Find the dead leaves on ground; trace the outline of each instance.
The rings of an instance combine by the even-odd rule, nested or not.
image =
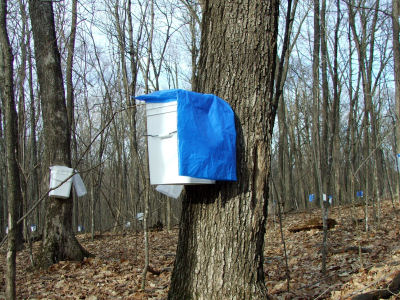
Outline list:
[[[81,262],[62,261],[52,266],[47,271],[39,271],[27,272],[26,268],[30,263],[26,251],[18,254],[17,263],[18,268],[17,281],[17,293],[19,299],[89,299],[93,300],[108,299],[165,299],[167,294],[170,276],[172,270],[177,239],[177,229],[170,233],[165,231],[161,232],[149,233],[150,239],[150,267],[147,276],[147,285],[145,290],[141,290],[141,277],[143,265],[143,235],[134,233],[122,234],[106,234],[98,237],[92,242],[89,235],[79,235],[78,238],[85,248],[97,256],[93,258],[88,258]]]
[[[264,260],[266,283],[270,293],[277,299],[349,299],[356,295],[386,287],[400,270],[400,215],[392,207],[391,202],[385,202],[382,206],[380,227],[372,223],[371,230],[366,234],[363,223],[354,225],[352,219],[363,217],[362,206],[351,214],[351,209],[340,207],[331,209],[330,217],[337,221],[337,225],[329,231],[328,244],[327,272],[324,277],[321,273],[321,253],[322,231],[315,229],[297,232],[290,232],[289,228],[294,228],[320,217],[320,211],[306,212],[286,215],[283,220],[284,231],[290,272],[290,292],[287,287],[284,255],[277,218],[269,216],[265,243]],[[89,235],[79,235],[78,237],[83,246],[97,256],[80,262],[70,262],[62,261],[45,271],[28,271],[30,263],[27,249],[23,251],[17,256],[17,291],[18,299],[88,299],[92,300],[109,299],[166,299],[174,260],[178,233],[176,229],[169,233],[164,231],[150,233],[150,268],[147,274],[147,285],[145,290],[141,290],[141,275],[144,261],[143,234],[130,232],[122,234],[107,233],[91,241]],[[0,273],[5,274],[5,249],[1,249],[0,258],[3,262],[0,266]],[[0,279],[0,299],[4,289],[4,275]]]
[[[321,272],[321,257],[322,231],[315,229],[293,233],[290,229],[305,226],[316,218],[321,218],[319,210],[288,215],[283,220],[290,273],[290,292],[287,291],[287,285],[285,273],[285,263],[277,220],[270,219],[267,228],[265,255],[265,267],[269,291],[279,299],[349,299],[358,294],[368,291],[386,287],[400,269],[400,216],[392,207],[392,203],[388,201],[382,206],[380,226],[378,230],[377,222],[371,223],[370,231],[366,233],[363,224],[354,225],[353,221],[354,217],[363,217],[362,207],[357,207],[352,216],[350,208],[337,207],[332,209],[329,216],[337,220],[337,225],[328,232],[328,243],[327,272],[324,276]],[[374,219],[370,216],[370,220]]]

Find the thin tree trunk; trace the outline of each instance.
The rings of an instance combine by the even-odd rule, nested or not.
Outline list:
[[[393,51],[394,67],[395,89],[395,102],[396,128],[396,163],[398,159],[397,154],[400,154],[400,43],[399,39],[400,31],[399,19],[400,15],[400,4],[398,0],[392,0],[392,18],[393,38],[392,36],[393,44]],[[400,177],[398,174],[398,181],[396,185],[396,193],[399,203],[400,201]]]
[[[322,188],[320,169],[320,142],[319,121],[320,103],[319,80],[319,68],[320,46],[320,9],[319,0],[314,0],[314,31],[313,54],[313,63],[312,67],[313,79],[313,87],[312,89],[313,93],[312,126],[312,139],[313,157],[314,161],[313,166],[314,166],[315,188],[318,201],[323,193]]]
[[[166,202],[166,221],[167,229],[169,232],[172,228],[171,223],[171,198],[169,197],[167,197]]]
[[[19,77],[18,86],[18,92],[19,96],[18,103],[18,130],[19,138],[18,136],[19,155],[18,159],[20,167],[23,170],[27,169],[25,161],[26,157],[25,150],[26,152],[26,122],[25,99],[25,93],[24,86],[26,78],[27,52],[27,47],[26,38],[28,33],[27,26],[27,19],[25,7],[21,0],[20,0],[19,5],[21,17],[22,28],[20,44],[21,51],[20,64],[18,72]],[[22,190],[23,200],[18,209],[18,218],[22,217],[24,210],[28,206],[27,197],[27,185],[26,178],[22,176],[20,185]],[[26,227],[27,229],[26,218],[24,221],[18,225],[18,239],[21,239],[20,243],[23,243],[23,239],[27,234]]]
[[[8,226],[9,232],[8,237],[6,279],[6,299],[11,300],[16,299],[15,278],[16,280],[16,253],[18,245],[18,229],[17,225],[18,213],[18,209],[22,204],[22,196],[20,186],[20,179],[18,165],[18,134],[17,115],[14,97],[13,70],[13,55],[8,35],[6,22],[7,8],[7,0],[0,0],[0,88],[4,111],[5,123],[6,152],[7,160],[7,188],[8,210]]]
[[[144,246],[145,258],[144,265],[142,273],[142,277],[141,286],[142,290],[144,290],[146,285],[146,277],[149,266],[149,235],[148,231],[149,209],[149,187],[145,187],[144,204],[144,214],[143,218],[144,242]]]
[[[140,198],[139,191],[140,187],[139,180],[140,173],[138,167],[141,163],[139,156],[137,138],[137,126],[136,122],[137,108],[134,98],[136,93],[136,89],[138,72],[138,45],[141,38],[141,33],[143,26],[140,27],[135,48],[134,44],[132,15],[131,10],[131,0],[128,0],[127,6],[128,24],[128,39],[130,59],[130,63],[131,81],[128,90],[127,100],[130,107],[128,111],[128,115],[130,127],[130,132],[129,139],[130,137],[131,163],[131,199],[133,207],[139,202]],[[135,216],[137,212],[134,209]]]
[[[73,63],[75,44],[76,31],[77,23],[77,0],[72,0],[72,16],[70,32],[68,46],[68,50],[66,72],[66,93],[67,109],[68,121],[71,127],[72,134],[75,135],[74,130],[75,130],[74,113],[74,92],[72,78],[73,67]]]
[[[33,86],[33,69],[31,45],[31,34],[29,34],[28,39],[27,45],[29,58],[28,61],[29,68],[28,77],[29,94],[30,102],[30,152],[30,189],[29,191],[30,203],[33,203],[39,199],[39,183],[37,167],[38,167],[38,156],[36,136],[36,119],[35,98]],[[40,215],[40,208],[36,209],[35,222],[39,231]]]
[[[72,141],[71,145],[72,161],[72,165],[75,165],[75,160],[77,156],[78,151],[77,149],[78,147],[76,139],[76,133],[75,116],[74,118],[75,110],[74,98],[73,75],[73,64],[75,48],[75,44],[77,24],[77,0],[72,0],[71,7],[71,24],[69,38],[67,47],[68,51],[66,65],[66,102],[67,110],[68,122],[71,128],[71,137]],[[79,210],[78,207],[78,203],[76,194],[72,194],[74,206],[73,204],[73,216],[77,215]],[[78,224],[73,223],[73,229]]]
[[[94,241],[95,231],[95,201],[96,203],[94,188],[94,183],[92,179],[92,185],[90,189],[90,202],[91,208],[90,208],[91,228],[91,240]]]
[[[149,213],[150,189],[149,185],[150,183],[148,167],[144,174],[145,181],[143,182],[144,190],[145,188],[143,201],[144,209],[143,223],[144,237],[144,245],[145,257],[144,266],[142,274],[142,289],[145,289],[146,277],[149,265],[149,248],[148,229]],[[151,0],[150,7],[150,35],[148,41],[148,50],[147,55],[148,55],[146,67],[145,82],[145,93],[149,93],[149,78],[150,58],[152,54],[153,33],[154,29],[154,2],[155,1]],[[145,155],[145,166],[148,166],[148,150],[146,150]],[[147,132],[147,123],[145,126],[145,132]]]
[[[0,153],[2,156],[2,158],[0,158],[0,227],[0,234],[1,238],[3,238],[3,234],[5,234],[4,230],[6,226],[6,221],[7,217],[6,208],[7,197],[5,195],[3,185],[4,187],[4,182],[5,172],[6,168],[4,163],[3,162],[3,158],[4,160],[6,156],[5,153],[4,141],[3,132],[2,110],[3,108],[1,104],[0,111]]]
[[[320,206],[322,210],[323,227],[326,228],[326,219],[325,215],[323,194],[326,193],[323,179],[322,172],[326,172],[326,170],[322,170],[321,160],[321,156],[325,158],[325,156],[321,155],[321,146],[319,128],[320,97],[319,88],[319,69],[321,37],[320,8],[319,0],[314,0],[314,37],[313,60],[313,150],[314,168],[316,184],[316,188]],[[326,235],[324,234],[322,245],[322,263],[321,270],[324,275],[326,271]],[[323,137],[326,135],[323,131]]]
[[[327,37],[326,28],[327,24],[325,19],[326,17],[326,0],[321,0],[320,19],[319,29],[320,35],[321,68],[322,90],[322,97],[321,101],[322,107],[321,111],[322,117],[322,129],[320,145],[320,159],[321,171],[322,189],[322,193],[331,193],[330,189],[331,175],[332,153],[329,153],[330,145],[332,141],[329,137],[330,126],[329,117],[330,117],[329,110],[329,100],[328,73],[327,69],[328,65],[327,59],[328,61]]]
[[[339,79],[338,62],[339,34],[341,18],[340,0],[337,0],[337,14],[335,30],[334,35],[334,53],[333,76],[333,103],[332,107],[331,130],[331,137],[332,141],[330,145],[329,153],[332,158],[332,164],[331,168],[333,171],[334,176],[330,182],[334,189],[334,193],[333,195],[339,205],[340,202],[340,146],[339,125],[340,127],[340,113],[339,109],[340,105]],[[332,193],[331,189],[327,192]]]

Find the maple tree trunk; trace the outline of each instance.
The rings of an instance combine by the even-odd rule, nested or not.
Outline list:
[[[0,1],[0,87],[2,103],[4,110],[7,172],[7,190],[8,212],[8,229],[9,227],[7,254],[6,283],[6,299],[16,299],[15,285],[16,271],[16,251],[22,241],[20,238],[20,227],[17,226],[19,208],[22,204],[22,195],[20,185],[20,178],[18,164],[18,134],[17,115],[14,97],[13,68],[13,56],[6,25],[7,4],[6,0]]]
[[[45,140],[45,166],[60,165],[71,167],[70,128],[68,121],[61,67],[60,55],[57,47],[52,2],[35,0],[29,0],[29,9],[34,40],[34,46],[42,109]],[[81,260],[89,254],[79,243],[75,238],[72,227],[72,212],[73,204],[71,195],[68,199],[50,198],[46,200],[46,216],[44,228],[42,251],[38,262],[43,268],[61,260]]]
[[[276,52],[278,1],[262,2],[255,0],[244,3],[240,1],[203,1],[203,14],[202,33],[197,91],[215,94],[229,102],[236,114],[237,144],[237,158],[238,182],[218,182],[214,185],[188,186],[183,201],[177,254],[168,299],[264,299],[268,297],[264,281],[263,256],[265,225],[267,215],[268,181],[270,166],[270,148],[273,116],[277,109],[272,106]]]

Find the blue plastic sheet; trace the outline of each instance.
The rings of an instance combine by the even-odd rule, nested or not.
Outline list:
[[[154,103],[177,101],[177,115],[178,153],[179,175],[214,180],[219,180],[236,181],[236,134],[234,118],[234,114],[229,104],[217,96],[210,94],[202,94],[178,89],[172,90],[158,91],[153,93],[136,97],[136,99]]]

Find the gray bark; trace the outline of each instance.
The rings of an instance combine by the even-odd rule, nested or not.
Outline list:
[[[263,266],[263,250],[268,197],[268,181],[270,169],[270,154],[273,116],[272,109],[276,55],[278,1],[261,2],[254,0],[243,3],[242,1],[202,1],[203,13],[202,33],[197,91],[216,94],[229,102],[236,114],[237,142],[237,158],[238,182],[222,182],[209,186],[187,186],[183,203],[177,254],[168,299],[267,299]]]
[[[5,120],[5,138],[6,150],[7,172],[7,189],[8,211],[8,224],[9,232],[8,237],[6,278],[6,299],[12,300],[16,298],[15,282],[16,274],[16,254],[17,248],[20,244],[17,224],[18,210],[22,205],[22,195],[20,185],[20,177],[18,165],[18,134],[17,115],[14,97],[13,70],[13,56],[6,25],[7,4],[6,0],[0,1],[0,88]]]
[[[54,18],[52,2],[36,0],[29,0],[29,9],[34,40],[34,46],[37,70],[42,106],[43,124],[45,139],[45,166],[60,165],[71,167],[70,132],[65,99],[60,56],[58,48],[54,25]],[[43,242],[39,264],[44,267],[48,266],[61,260],[81,260],[89,254],[79,243],[75,238],[72,227],[72,196],[67,199],[53,198],[46,200],[46,216],[43,237]]]

